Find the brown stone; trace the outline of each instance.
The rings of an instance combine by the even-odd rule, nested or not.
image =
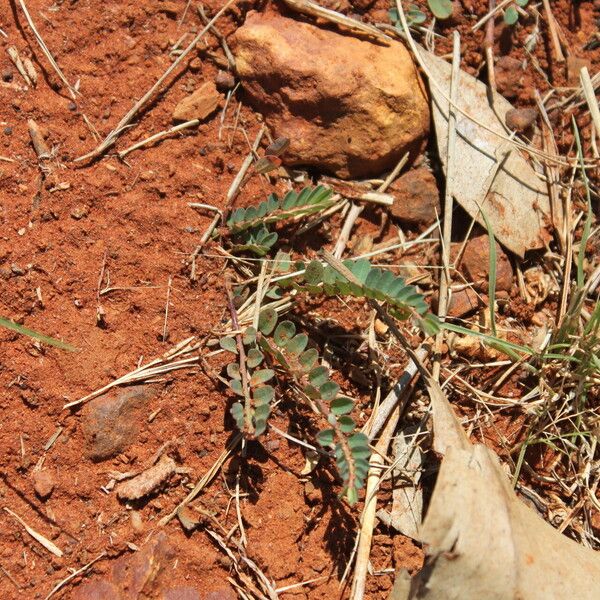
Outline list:
[[[489,243],[489,238],[486,233],[470,239],[467,243],[461,262],[461,268],[465,273],[469,282],[473,283],[476,289],[486,292],[488,284],[490,262]],[[513,283],[513,271],[512,266],[508,257],[500,245],[496,241],[496,290],[501,291],[511,291]]]
[[[124,556],[115,561],[109,574],[101,578],[95,579],[78,587],[74,595],[74,600],[131,600],[145,598],[159,598],[165,588],[172,586],[173,568],[173,562],[176,554],[166,534],[161,532],[142,546],[140,550],[134,554]]]
[[[205,119],[218,109],[222,97],[217,90],[214,82],[209,81],[204,83],[191,94],[178,103],[173,112],[173,121],[187,121],[195,119],[201,120]]]
[[[250,13],[245,24],[231,37],[238,72],[251,105],[263,115],[275,137],[288,137],[291,144],[283,159],[285,164],[314,166],[343,178],[360,177],[379,174],[393,167],[408,150],[415,156],[420,150],[429,133],[430,113],[426,90],[409,53],[401,42],[375,43],[277,15]]]
[[[87,457],[95,461],[105,460],[115,456],[127,449],[135,441],[141,425],[145,420],[141,410],[153,395],[151,387],[145,386],[134,386],[93,400],[84,408],[83,431],[87,446],[86,453]]]
[[[234,88],[235,86],[235,79],[233,75],[229,71],[219,70],[217,73],[215,80],[216,88],[220,91],[224,92]]]
[[[478,294],[471,288],[465,288],[460,290],[453,292],[451,296],[447,312],[449,317],[462,317],[475,310],[480,307],[481,303]]]
[[[33,484],[35,493],[40,499],[45,500],[50,497],[54,489],[56,482],[53,472],[49,470],[45,470],[41,471],[35,471],[32,475]]]
[[[392,215],[406,224],[423,228],[433,223],[441,213],[440,195],[434,175],[427,169],[423,167],[406,172],[390,186],[388,192],[393,194],[394,202],[391,208]]]
[[[531,108],[514,108],[509,110],[506,114],[505,120],[507,127],[515,131],[522,133],[526,131],[535,123],[538,113],[537,109]]]

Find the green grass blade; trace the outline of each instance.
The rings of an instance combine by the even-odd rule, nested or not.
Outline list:
[[[450,323],[446,322],[439,322],[440,328],[466,335],[469,335],[480,338],[487,342],[488,344],[501,350],[511,357],[518,358],[518,356],[514,353],[519,353],[527,355],[533,355],[535,354],[534,350],[528,347],[504,340],[497,337]]]
[[[77,351],[77,348],[69,344],[27,328],[8,319],[0,317],[0,326],[18,333],[32,338],[49,345],[65,350],[73,352]]]
[[[578,254],[577,267],[577,285],[580,290],[584,285],[584,267],[585,251],[591,231],[591,225],[593,218],[589,184],[585,167],[579,131],[574,118],[572,116],[574,133],[577,147],[577,151],[583,180],[586,192],[587,212]]]

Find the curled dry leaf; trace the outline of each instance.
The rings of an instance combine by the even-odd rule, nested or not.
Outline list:
[[[146,496],[156,489],[176,471],[176,464],[174,460],[164,453],[156,464],[129,480],[118,484],[116,488],[118,498],[124,500],[136,500]]]
[[[500,600],[511,598],[534,600],[541,598],[564,598],[591,599],[600,597],[600,555],[563,536],[517,498],[496,455],[483,445],[471,445],[460,431],[461,427],[444,395],[436,384],[428,382],[432,400],[435,450],[444,456],[427,515],[420,533],[420,540],[427,546],[427,562],[421,573],[415,577],[408,592],[407,586],[398,586],[405,591],[404,599],[445,600],[449,598]]]
[[[543,247],[546,234],[543,221],[550,213],[549,200],[545,185],[516,147],[507,139],[508,133],[503,123],[512,105],[499,94],[494,93],[494,108],[489,105],[486,86],[464,71],[460,71],[459,94],[457,102],[456,121],[457,136],[452,167],[448,182],[454,197],[477,222],[486,226],[480,210],[484,211],[498,241],[521,258],[527,250]],[[429,72],[432,110],[439,153],[446,171],[448,160],[448,130],[451,64],[419,47],[419,57]]]

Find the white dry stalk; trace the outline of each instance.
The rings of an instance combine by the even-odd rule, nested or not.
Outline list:
[[[174,510],[159,521],[159,526],[165,526],[176,516],[178,511],[184,507],[197,497],[202,490],[210,483],[222,466],[225,461],[238,446],[242,438],[241,433],[236,433],[227,445],[225,449],[210,468],[185,498],[178,504]]]
[[[48,551],[58,557],[63,557],[63,552],[56,545],[44,536],[33,529],[19,516],[8,508],[4,506],[4,510],[22,525],[28,534],[44,547]]]
[[[356,221],[364,209],[364,205],[361,205],[353,203],[347,216],[340,233],[335,247],[333,253],[336,258],[341,258],[349,240],[352,229]],[[408,160],[410,153],[406,153],[400,160],[376,191],[377,194],[381,194],[386,191],[389,186],[396,178]]]
[[[367,484],[365,498],[365,504],[361,517],[361,524],[351,596],[351,600],[363,600],[365,591],[373,531],[375,523],[377,504],[377,494],[384,463],[383,458],[387,453],[389,445],[400,416],[400,410],[396,409],[390,416],[380,438],[370,459],[370,466],[367,478]]]
[[[63,409],[73,408],[91,400],[105,393],[114,387],[125,385],[141,381],[146,381],[154,377],[173,371],[192,367],[199,363],[200,357],[199,355],[179,360],[174,359],[191,353],[196,351],[200,348],[200,344],[195,341],[196,337],[190,337],[177,345],[161,357],[141,366],[121,377],[85,396],[75,401],[70,402],[64,405]]]
[[[458,92],[460,75],[460,37],[456,29],[453,33],[453,53],[448,124],[447,157],[446,180],[444,202],[444,220],[442,237],[443,241],[442,248],[442,269],[440,275],[440,282],[438,294],[438,317],[442,320],[446,318],[449,300],[449,291],[452,281],[450,271],[450,256],[453,213],[453,188],[456,147],[456,112],[451,106],[456,104]],[[435,346],[435,361],[433,365],[433,377],[439,380],[441,351],[444,338],[444,331],[442,330],[436,335]]]
[[[7,52],[16,69],[23,78],[27,85],[32,85],[32,83],[27,72],[16,47],[11,46],[7,48]]]
[[[482,26],[490,19],[494,17],[507,5],[515,0],[502,0],[494,9],[490,11],[475,24],[471,29],[472,32],[474,32]]]
[[[48,600],[57,592],[69,582],[78,576],[82,574],[88,570],[92,565],[106,556],[107,556],[107,552],[102,552],[102,553],[85,565],[72,573],[67,577],[58,583],[45,598],[44,600]]]
[[[209,22],[194,38],[186,48],[161,76],[149,90],[134,105],[123,117],[117,125],[95,149],[84,155],[75,159],[75,162],[91,159],[101,155],[114,144],[119,136],[129,125],[138,112],[145,106],[162,84],[175,70],[193,49],[200,40],[210,29],[210,28],[220,17],[236,0],[228,0]]]
[[[69,82],[61,70],[37,29],[33,21],[25,4],[24,0],[19,0],[19,3],[29,25],[42,51],[45,55],[54,70],[69,91],[73,99],[75,99],[79,93]]]
[[[245,176],[253,161],[256,153],[266,129],[263,124],[257,135],[249,153],[244,160],[240,169],[236,176],[232,182],[226,196],[226,206],[230,207],[237,194]],[[219,212],[213,219],[203,234],[198,245],[190,257],[191,265],[191,270],[190,277],[192,281],[196,281],[196,258],[201,250],[212,234],[220,221],[224,218],[223,212]]]
[[[584,96],[590,111],[593,122],[597,132],[600,132],[600,111],[594,90],[594,86],[590,77],[587,67],[583,67],[580,72],[580,78]]]
[[[556,62],[565,62],[565,57],[563,53],[557,29],[558,27],[551,9],[549,0],[542,0],[543,5],[545,10],[552,43],[554,50]]]
[[[152,135],[136,143],[124,150],[119,152],[118,156],[122,159],[134,150],[141,148],[152,143],[163,139],[175,133],[200,124],[200,119],[193,119],[180,124]]]

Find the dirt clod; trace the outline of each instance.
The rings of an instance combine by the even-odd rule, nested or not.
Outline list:
[[[537,117],[538,111],[533,108],[520,108],[518,109],[510,109],[506,115],[506,125],[512,130],[523,133],[529,129],[534,123]]]
[[[486,234],[482,234],[470,239],[467,244],[462,258],[461,265],[464,270],[469,281],[476,285],[474,286],[481,291],[486,291],[490,268],[490,262],[489,239]],[[510,291],[512,287],[513,277],[513,271],[512,266],[508,257],[500,245],[496,242],[496,290]]]
[[[36,494],[40,499],[45,500],[51,496],[56,484],[55,475],[49,470],[44,470],[42,471],[35,471],[32,475],[33,486]]]
[[[225,92],[235,87],[235,78],[231,73],[227,71],[219,70],[216,76],[215,81],[216,89],[222,92]]]
[[[423,167],[409,171],[404,174],[393,183],[389,190],[395,197],[391,210],[393,216],[407,225],[424,228],[434,222],[441,212],[440,197],[434,175],[427,169]]]

